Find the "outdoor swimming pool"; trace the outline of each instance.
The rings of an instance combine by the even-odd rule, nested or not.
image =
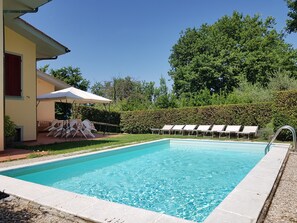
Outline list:
[[[85,156],[77,158],[13,170],[2,172],[2,174],[24,180],[95,197],[106,200],[155,211],[198,222],[203,221],[210,213],[235,187],[258,162],[263,157],[266,144],[258,143],[250,143],[197,140],[165,140],[146,144],[133,146],[124,149],[104,152],[89,156]]]

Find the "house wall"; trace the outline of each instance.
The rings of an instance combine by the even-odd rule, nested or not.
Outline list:
[[[10,116],[13,121],[15,122],[18,127],[22,128],[22,141],[36,140],[36,77],[36,45],[32,42],[5,26],[5,52],[22,56],[22,97],[5,97],[5,114]]]
[[[40,102],[37,107],[37,121],[51,121],[55,119],[55,103],[51,101],[45,102],[47,101],[42,101],[44,102]],[[37,78],[37,95],[40,95],[52,92],[53,91],[55,91],[55,86],[39,78]]]

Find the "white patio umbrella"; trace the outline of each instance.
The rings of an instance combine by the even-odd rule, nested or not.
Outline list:
[[[41,95],[37,97],[37,101],[38,101],[37,105],[42,101],[51,101],[68,103],[75,104],[97,103],[108,104],[112,101],[111,100],[91,93],[72,87],[68,88]],[[65,131],[69,128],[69,124],[66,120],[66,124]]]
[[[91,93],[72,87],[68,88],[41,95],[37,97],[38,104],[41,101],[52,101],[70,103],[99,103],[108,104],[112,101],[111,100]]]

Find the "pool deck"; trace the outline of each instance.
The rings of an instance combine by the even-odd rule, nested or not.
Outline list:
[[[123,221],[126,223],[135,221],[137,216],[137,222],[147,223],[158,222],[167,223],[176,222],[182,223],[191,222],[185,220],[153,212],[105,201],[55,189],[3,176],[0,176],[0,190],[21,198],[32,201],[45,206],[50,207],[96,222],[112,222]],[[263,206],[270,193],[272,187],[286,157],[288,144],[280,144],[273,148],[238,186],[214,211],[204,222],[209,223],[216,222],[225,223],[239,222],[243,223],[247,222],[251,223],[256,222],[260,215]],[[297,153],[290,153],[289,158],[275,195],[273,199],[264,223],[281,222],[296,222],[297,217],[297,190],[293,189],[297,187],[297,172],[293,170],[297,169]],[[11,162],[1,163],[0,168],[17,165],[22,165],[46,159],[45,158],[35,158],[34,161],[30,159]],[[22,186],[22,190],[18,189]]]

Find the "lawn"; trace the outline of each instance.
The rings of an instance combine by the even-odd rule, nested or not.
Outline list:
[[[117,135],[106,138],[100,138],[96,140],[86,140],[71,142],[58,143],[46,145],[34,146],[22,146],[20,147],[34,151],[47,151],[49,155],[61,154],[82,151],[80,152],[87,151],[96,151],[111,148],[132,144],[137,143],[149,141],[156,140],[164,138],[193,138],[197,139],[197,137],[195,136],[168,135],[147,134],[120,134],[122,135]],[[199,139],[213,139],[210,137],[201,137],[200,135]],[[230,140],[228,137],[220,138],[222,140]],[[232,137],[231,140],[238,140],[236,137]],[[219,139],[217,136],[214,140],[215,139]]]
[[[19,146],[22,148],[34,151],[47,151],[51,155],[70,153],[80,151],[96,151],[104,149],[117,147],[135,143],[149,141],[164,138],[164,136],[147,134],[121,134],[123,135],[118,135],[106,138],[100,138],[96,140],[85,140],[69,142],[51,144],[47,145],[31,146]]]

